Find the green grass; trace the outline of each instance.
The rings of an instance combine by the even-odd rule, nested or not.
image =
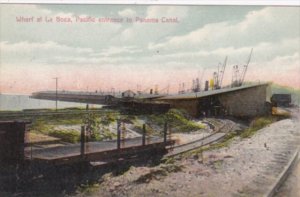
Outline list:
[[[170,125],[171,127],[175,127],[177,131],[182,132],[189,132],[201,129],[205,128],[204,127],[204,125],[195,123],[195,122],[191,120],[188,114],[184,111],[176,109],[172,109],[168,111],[166,115],[166,119]]]
[[[72,130],[61,130],[55,129],[55,125],[80,125],[84,124],[84,120],[87,116],[83,114],[70,114],[72,115],[60,116],[54,116],[40,117],[35,119],[32,124],[31,128],[31,132],[39,133],[50,136],[59,138],[63,141],[72,143],[76,143],[80,141],[80,131]],[[116,120],[114,114],[108,114],[103,116],[99,115],[95,115],[91,118],[97,119],[100,125],[99,128],[101,132],[95,132],[95,135],[88,141],[100,141],[109,139],[113,139],[117,136],[115,134],[110,132],[106,126]]]
[[[213,150],[218,149],[225,148],[223,147],[228,147],[234,139],[236,137],[239,135],[238,133],[233,131],[234,132],[229,132],[221,141],[217,143],[204,146],[194,150],[188,152],[183,154],[182,157],[187,158],[185,157],[189,157],[193,155],[197,155],[201,154],[205,151]]]
[[[49,121],[48,121],[43,118],[39,118],[39,119],[34,120],[32,125],[31,128],[30,132],[39,133],[50,136],[59,138],[63,141],[73,143],[79,142],[80,140],[80,132],[73,130],[57,130],[56,131],[55,126],[57,124],[58,126],[59,124],[57,121],[56,124],[54,124],[53,120]],[[60,120],[60,122],[66,122],[69,120]],[[69,123],[73,121],[71,119]]]
[[[100,184],[98,183],[93,183],[89,184],[83,184],[79,186],[77,190],[81,193],[87,195],[91,195],[95,193],[99,190],[100,186]]]
[[[260,117],[256,118],[251,122],[250,127],[246,129],[242,132],[241,131],[240,137],[245,138],[250,137],[256,133],[259,130],[271,124],[276,121],[277,121],[277,118],[272,116],[269,116],[265,117]]]
[[[54,137],[60,138],[62,141],[72,143],[76,143],[80,141],[80,133],[78,131],[72,130],[51,130],[53,131],[49,131],[48,135]]]
[[[213,144],[208,145],[188,152],[181,155],[183,156],[180,157],[184,158],[191,157],[189,156],[202,154],[202,152],[216,149],[220,149],[226,147],[228,147],[236,137],[247,138],[252,136],[259,130],[279,120],[275,117],[271,116],[265,116],[263,117],[258,117],[253,120],[252,121],[249,127],[243,131],[232,131],[227,134],[226,135],[220,142]]]
[[[158,115],[152,115],[148,116],[148,118],[150,122],[159,126],[163,127],[166,121],[167,122],[170,128],[174,130],[171,131],[176,132],[189,132],[198,130],[204,128],[204,125],[195,123],[195,122],[191,120],[189,116],[185,111],[176,109],[170,109],[167,113]]]
[[[61,125],[67,125],[82,124],[83,122],[84,114],[69,114],[67,115],[60,115],[42,116],[37,118],[33,120],[33,125],[42,123],[44,124]]]
[[[88,116],[85,114],[76,114],[44,116],[36,118],[33,122],[32,126],[31,131],[55,137],[60,138],[64,141],[74,143],[79,141],[80,132],[73,130],[61,130],[55,129],[55,125],[81,125],[91,123],[91,128],[95,131],[102,131],[100,132],[93,132],[91,141],[100,141],[108,139],[112,139],[116,138],[116,135],[108,130],[108,126],[115,123],[117,118],[117,114],[112,113],[102,114],[92,113]],[[167,113],[158,115],[147,115],[142,118],[147,119],[146,129],[148,134],[152,134],[157,132],[157,128],[152,126],[157,124],[160,128],[159,131],[160,133],[163,129],[165,122],[169,122],[168,123],[173,132],[189,132],[202,129],[204,125],[193,122],[188,115],[188,114],[181,110],[171,109]],[[137,120],[139,117],[131,115],[125,115],[120,118],[133,122],[136,128],[140,132],[142,132],[142,126]]]
[[[89,140],[91,141],[97,141],[110,140],[116,138],[117,136],[116,134],[109,131],[109,130],[105,128],[101,131],[103,132],[99,132],[95,133],[95,136],[94,137]]]

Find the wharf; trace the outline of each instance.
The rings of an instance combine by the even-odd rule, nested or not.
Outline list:
[[[107,161],[116,160],[121,158],[125,159],[131,157],[135,155],[144,154],[147,152],[166,152],[166,146],[168,146],[175,143],[171,140],[164,142],[164,139],[160,137],[146,137],[146,144],[142,146],[142,137],[135,138],[127,139],[121,141],[121,148],[117,150],[117,140],[106,141],[98,142],[89,142],[85,143],[84,148],[84,153],[81,152],[81,143],[71,145],[37,149],[32,150],[29,148],[25,150],[26,159],[38,162],[57,164],[62,164],[73,163],[81,161],[86,161],[90,162],[95,161]]]

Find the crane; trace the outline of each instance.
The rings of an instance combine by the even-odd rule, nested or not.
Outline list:
[[[252,48],[248,59],[247,63],[244,65],[243,70],[241,74],[241,77],[239,85],[241,86],[242,85],[244,81],[245,75],[247,71],[248,66],[250,62],[253,50],[253,48]]]
[[[233,68],[232,78],[232,82],[231,87],[238,87],[239,85],[239,80],[240,82],[239,78],[240,74],[239,76],[239,69],[238,65],[234,65]]]
[[[152,87],[149,87],[145,89],[140,92],[145,93],[147,94],[147,91],[152,89],[150,88]]]
[[[223,78],[227,62],[227,55],[222,66],[221,70],[219,74],[218,81],[218,85],[217,89],[220,89],[222,85]]]
[[[227,55],[226,57],[223,64],[219,63],[218,67],[218,71],[213,73],[213,83],[214,81],[213,89],[220,89],[222,84],[224,74],[227,62]]]
[[[202,79],[203,79],[206,68],[204,68],[201,75],[199,85],[199,92],[201,89]]]
[[[169,85],[159,91],[162,93],[166,93],[168,96],[169,92],[169,89],[170,85],[168,84]]]
[[[242,85],[244,81],[245,77],[248,67],[248,66],[250,62],[253,50],[253,48],[252,48],[247,62],[243,67],[243,69],[240,74],[239,66],[237,65],[233,66],[232,84],[231,86],[233,87],[237,87],[242,86]]]

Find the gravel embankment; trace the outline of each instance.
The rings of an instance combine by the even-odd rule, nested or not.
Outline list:
[[[297,120],[286,119],[275,123],[265,128],[258,131],[255,135],[250,138],[242,139],[237,139],[228,147],[215,150],[207,151],[203,154],[204,159],[203,163],[200,155],[195,155],[189,158],[178,160],[173,164],[156,166],[157,167],[131,167],[131,169],[122,175],[118,176],[107,176],[100,186],[92,195],[97,196],[176,196],[220,196],[224,197],[229,196],[262,196],[268,191],[291,157],[299,145],[300,137],[300,125]],[[79,196],[87,194],[79,194]]]

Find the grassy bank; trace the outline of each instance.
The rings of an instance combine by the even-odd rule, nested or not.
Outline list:
[[[277,118],[273,116],[264,116],[262,117],[258,117],[251,121],[249,128],[248,128],[241,132],[240,137],[244,138],[249,137],[250,137],[256,133],[259,130],[277,121]]]
[[[109,131],[108,127],[110,123],[115,121],[115,117],[116,115],[108,113],[109,114],[103,115],[93,114],[93,117],[88,118],[86,114],[75,114],[64,116],[53,116],[41,117],[34,119],[30,131],[35,133],[39,133],[50,136],[54,137],[59,138],[64,142],[75,143],[80,141],[80,130],[68,129],[57,129],[56,126],[63,125],[67,126],[78,125],[86,125],[88,120],[91,125],[90,131],[93,129],[94,135],[89,138],[89,141],[101,141],[107,139],[111,139],[115,138],[115,134]]]
[[[53,137],[55,137],[59,138],[63,141],[66,142],[75,143],[80,141],[80,132],[79,132],[75,130],[59,130],[55,129],[56,124],[57,125],[71,125],[82,124],[82,117],[78,116],[74,116],[70,117],[69,116],[61,118],[55,117],[44,117],[38,118],[34,120],[33,121],[30,131],[31,132],[35,133],[39,133]]]
[[[228,147],[233,141],[234,140],[239,137],[242,138],[247,138],[252,136],[259,130],[279,120],[277,119],[279,118],[272,116],[264,116],[262,117],[258,117],[252,120],[249,126],[249,127],[242,131],[232,131],[227,134],[220,142],[201,147],[195,150],[190,151],[182,155],[183,158],[200,155],[205,151],[206,151]]]
[[[148,134],[160,134],[163,130],[165,122],[167,122],[172,132],[190,132],[199,130],[204,128],[204,125],[197,123],[191,119],[188,114],[183,111],[175,109],[170,109],[167,113],[163,114],[153,115],[124,115],[120,116],[119,114],[115,113],[108,113],[104,114],[90,113],[89,117],[85,114],[76,114],[60,115],[44,116],[38,117],[33,120],[31,131],[58,138],[66,142],[75,143],[80,141],[80,129],[70,129],[58,128],[59,126],[86,125],[91,125],[87,130],[92,131],[90,141],[99,141],[107,139],[112,139],[116,137],[114,133],[109,130],[109,125],[116,123],[117,118],[122,118],[125,122],[134,124],[134,130],[141,133],[142,131],[142,126],[145,121],[146,125],[146,129]]]
[[[158,115],[150,115],[148,118],[150,124],[155,124],[161,127],[163,127],[165,123],[166,121],[172,130],[172,132],[190,132],[198,130],[205,128],[205,126],[201,124],[194,122],[188,114],[184,111],[176,109],[170,109],[167,113]]]

